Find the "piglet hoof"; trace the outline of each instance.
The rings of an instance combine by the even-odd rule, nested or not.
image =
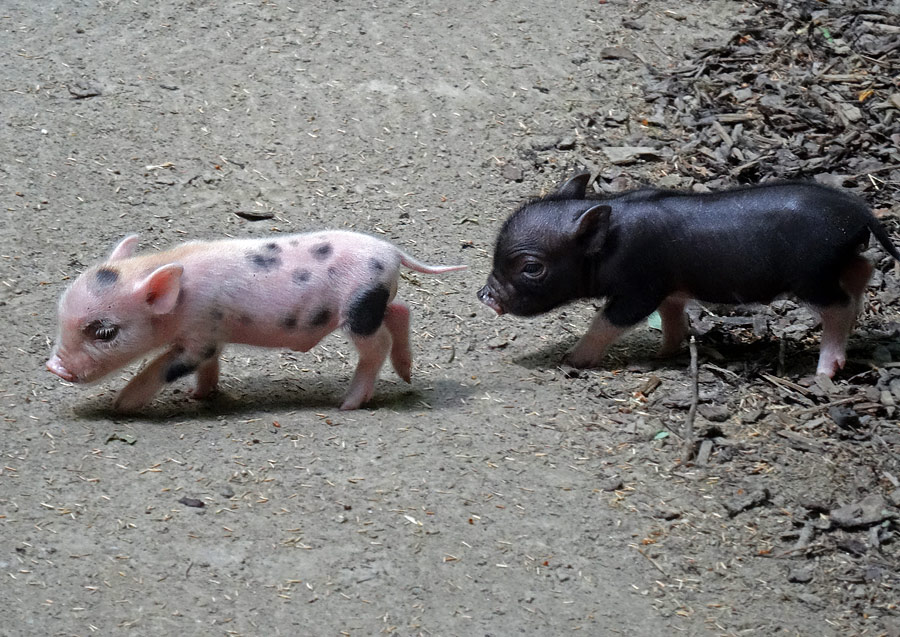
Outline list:
[[[209,388],[202,388],[198,387],[193,390],[190,394],[192,399],[199,400],[209,400],[215,397],[218,392],[216,386]]]
[[[116,397],[113,406],[114,410],[120,413],[133,413],[138,411],[148,403],[149,399],[131,392],[123,391]]]
[[[560,364],[578,369],[584,369],[596,367],[600,366],[600,359],[590,355],[574,350],[570,350],[563,358]]]
[[[845,359],[836,359],[832,361],[820,361],[817,368],[816,374],[825,376],[832,379],[836,373],[844,367],[845,363]]]
[[[340,410],[345,411],[354,410],[371,400],[374,394],[374,382],[370,386],[362,385],[358,387],[352,387],[348,393],[340,407]]]
[[[664,345],[659,348],[656,353],[656,357],[661,359],[665,359],[673,357],[679,354],[682,350],[681,343],[673,345]]]
[[[395,369],[402,380],[406,382],[407,384],[411,384],[411,361],[408,365],[404,366],[395,367]]]
[[[350,396],[348,396],[341,405],[339,409],[342,411],[349,411],[358,409],[363,403],[368,402],[368,399],[365,400]]]
[[[412,359],[411,355],[408,350],[404,351],[391,351],[391,363],[398,376],[407,383],[411,383]]]

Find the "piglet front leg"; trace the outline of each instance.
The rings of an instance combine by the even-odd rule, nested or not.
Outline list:
[[[221,353],[221,345],[215,349],[217,350],[197,367],[197,384],[191,396],[196,399],[205,399],[210,397],[216,390],[219,378],[219,357]]]
[[[626,328],[618,327],[612,324],[601,311],[594,319],[589,329],[574,347],[564,356],[563,363],[576,368],[585,368],[598,367],[608,347],[625,332]]]
[[[136,411],[145,406],[160,390],[165,384],[166,372],[182,352],[182,347],[174,346],[159,356],[141,370],[119,393],[114,402],[114,408],[121,412],[131,412]]]
[[[222,347],[214,343],[199,347],[186,348],[181,345],[175,345],[154,360],[138,373],[119,394],[114,404],[115,409],[124,412],[135,411],[146,405],[160,390],[163,386],[189,374],[197,372],[197,386],[192,395],[196,398],[206,398],[215,390],[219,375],[218,357]]]

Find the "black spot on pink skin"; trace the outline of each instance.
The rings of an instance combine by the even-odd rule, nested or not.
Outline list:
[[[288,316],[283,317],[281,321],[281,326],[287,329],[293,329],[297,327],[298,321],[296,316],[290,315],[286,315]]]
[[[379,259],[375,258],[371,258],[369,262],[370,267],[373,271],[380,272],[384,272],[384,264]]]
[[[115,284],[118,280],[119,276],[119,272],[113,268],[103,267],[96,272],[96,280],[99,285],[103,287],[107,287]]]
[[[251,264],[256,268],[263,271],[270,271],[280,266],[281,261],[279,257],[258,253],[249,253],[245,256]]]
[[[307,283],[311,278],[311,271],[304,269],[297,269],[292,272],[292,282],[297,285],[303,285]]]
[[[196,369],[197,365],[178,360],[168,366],[165,371],[165,382],[170,383],[182,377],[193,373]]]
[[[223,320],[225,315],[223,310],[219,307],[215,307],[211,309],[210,314],[211,318],[215,321],[219,321]]]
[[[274,253],[278,253],[281,251],[281,247],[276,243],[274,242],[270,242],[264,245],[267,251]]]
[[[310,250],[310,251],[314,258],[319,261],[323,261],[327,259],[331,254],[333,249],[331,243],[326,242],[315,245]]]
[[[382,323],[390,295],[388,288],[383,284],[379,284],[373,287],[360,290],[350,301],[347,312],[347,326],[352,333],[362,336],[368,336],[374,334]]]
[[[328,324],[333,313],[326,307],[321,307],[312,316],[309,323],[311,327],[322,327]]]

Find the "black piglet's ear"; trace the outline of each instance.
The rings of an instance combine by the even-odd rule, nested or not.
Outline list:
[[[558,187],[554,194],[555,197],[561,199],[584,199],[586,195],[586,189],[591,177],[590,172],[583,172],[574,176]]]
[[[600,251],[608,233],[611,206],[603,204],[598,204],[588,209],[579,215],[576,220],[576,226],[575,239],[585,243],[588,253],[592,254]]]

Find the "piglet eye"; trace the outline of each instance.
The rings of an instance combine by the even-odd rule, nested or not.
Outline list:
[[[522,273],[530,277],[538,277],[542,275],[545,271],[545,267],[542,263],[535,261],[528,261],[523,265],[521,269]]]
[[[84,328],[85,335],[95,340],[107,342],[113,340],[119,332],[119,326],[105,319],[100,319],[92,322]]]

